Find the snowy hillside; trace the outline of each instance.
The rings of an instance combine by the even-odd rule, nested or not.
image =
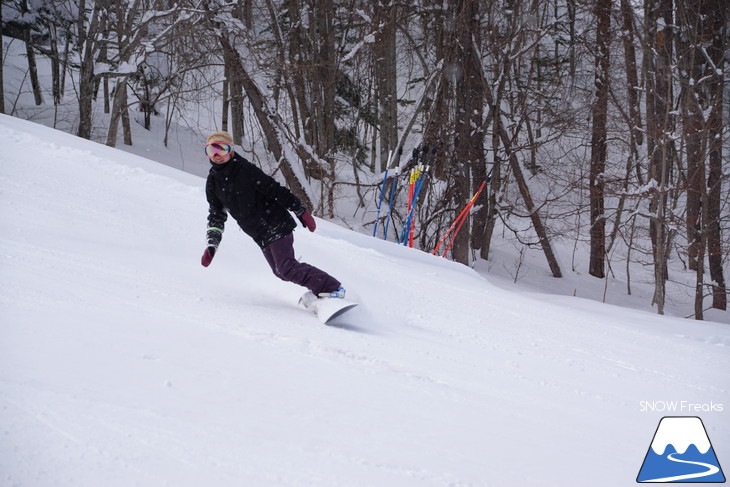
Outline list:
[[[297,255],[339,277],[361,306],[330,328],[295,305],[303,290],[273,277],[257,247],[231,223],[211,268],[200,267],[207,211],[202,178],[25,121],[0,114],[0,485],[37,486],[470,486],[612,486],[633,484],[660,418],[667,414],[701,416],[721,465],[730,465],[730,332],[727,325],[670,318],[579,299],[538,294],[522,295],[497,287],[466,267],[319,221],[317,233],[295,232]],[[700,410],[646,411],[641,401],[677,401],[700,406]]]
[[[540,246],[525,245],[511,236],[512,232],[499,225],[492,239],[489,261],[478,259],[471,263],[477,271],[499,287],[512,291],[546,293],[561,296],[575,296],[634,309],[656,312],[657,308],[652,304],[655,289],[653,267],[650,263],[627,262],[619,253],[614,256],[607,279],[597,279],[588,274],[588,244],[569,238],[553,240],[554,250],[565,277],[559,279],[553,278]],[[168,127],[163,116],[152,117],[149,131],[143,128],[141,112],[132,110],[133,145],[117,144],[119,150],[144,157],[182,171],[199,176],[207,175],[209,164],[200,148],[207,135],[218,128],[219,96],[207,93],[211,97],[207,102],[194,104],[182,111],[183,117]],[[71,89],[73,78],[68,78],[66,95],[58,107],[47,101],[37,107],[28,88],[26,46],[17,39],[3,36],[6,99],[14,102],[7,108],[14,116],[75,134],[78,130],[78,112],[77,93]],[[356,191],[345,192],[337,201],[335,219],[338,224],[372,236],[382,175],[363,173],[361,182],[365,184]],[[680,260],[671,264],[665,307],[666,315],[693,318],[696,275]],[[271,173],[277,170],[264,148],[246,138],[243,149],[247,157]],[[95,108],[92,140],[105,142],[110,118],[98,104]],[[51,91],[51,62],[45,55],[37,58],[40,81],[49,99]],[[706,308],[703,319],[730,324],[730,312]],[[397,228],[389,233],[391,240],[399,233]],[[575,306],[575,300],[569,298],[565,300]],[[382,224],[378,235],[384,234]],[[724,274],[730,273],[729,264]]]

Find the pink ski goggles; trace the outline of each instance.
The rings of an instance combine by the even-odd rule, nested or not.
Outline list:
[[[205,145],[205,153],[208,158],[213,158],[216,154],[224,157],[230,154],[233,148],[230,144],[223,142],[212,142]]]

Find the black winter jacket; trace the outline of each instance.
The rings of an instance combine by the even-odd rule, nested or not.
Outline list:
[[[209,206],[208,228],[218,228],[222,232],[229,212],[244,232],[253,238],[256,243],[262,248],[292,232],[296,227],[296,223],[287,210],[294,212],[299,217],[306,210],[300,200],[270,176],[241,156],[236,153],[229,162],[220,165],[212,164],[206,183],[206,194]]]

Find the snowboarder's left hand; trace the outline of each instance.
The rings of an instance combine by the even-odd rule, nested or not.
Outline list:
[[[299,217],[300,220],[303,225],[312,232],[314,232],[316,228],[316,223],[313,217],[309,211],[305,210]]]

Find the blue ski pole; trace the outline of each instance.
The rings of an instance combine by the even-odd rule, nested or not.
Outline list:
[[[410,225],[409,234],[408,246],[413,248],[413,244],[415,221],[415,209],[418,199],[421,190],[428,172],[430,166],[426,166],[425,169],[421,173],[418,181],[417,182],[416,188],[414,196],[413,209],[414,213],[411,217],[411,221]]]
[[[430,166],[427,166],[419,165],[417,178],[414,191],[410,210],[406,220],[406,224],[403,230],[400,243],[404,245],[408,245],[412,247],[412,227],[414,223],[414,216],[418,197],[424,182]]]

